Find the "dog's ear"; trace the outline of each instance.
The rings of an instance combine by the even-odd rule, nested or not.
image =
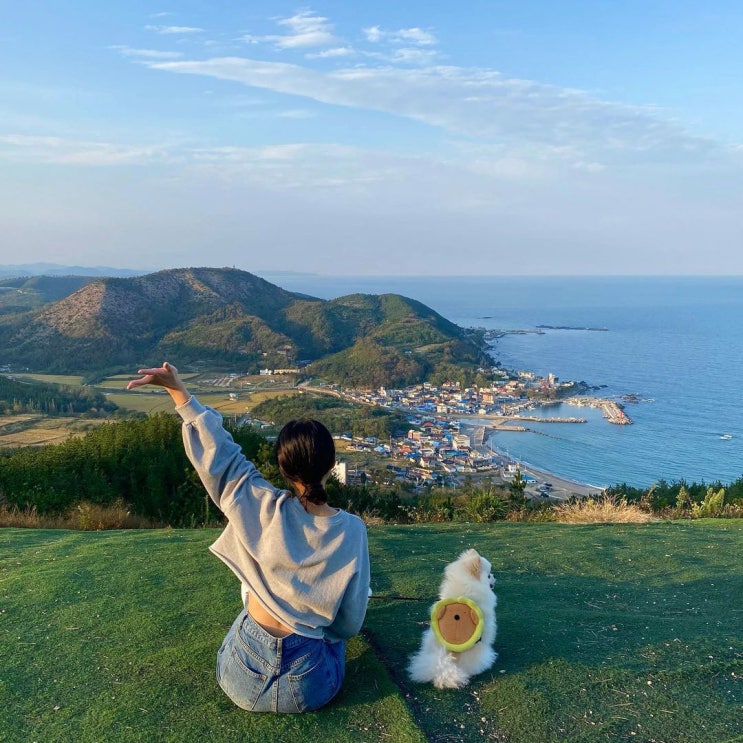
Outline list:
[[[482,565],[481,557],[474,548],[463,553],[465,569],[474,577],[478,579],[480,578]]]

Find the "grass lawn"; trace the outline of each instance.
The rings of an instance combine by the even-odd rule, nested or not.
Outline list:
[[[12,375],[19,379],[26,379],[37,382],[50,383],[61,385],[65,385],[73,387],[82,385],[83,377],[79,375],[64,375],[46,374],[24,373],[16,373]]]
[[[239,607],[239,587],[227,568],[206,550],[218,532],[175,530],[88,533],[0,529],[0,738],[13,741],[339,741],[497,741],[546,743],[561,741],[624,741],[716,743],[741,740],[743,577],[740,570],[743,522],[709,520],[609,526],[507,523],[369,527],[374,593],[421,597],[422,601],[371,600],[363,636],[348,643],[347,679],[341,695],[326,709],[304,716],[251,715],[233,707],[216,685],[214,669],[217,648]],[[496,665],[461,691],[442,691],[409,682],[404,674],[408,656],[417,649],[445,563],[472,545],[493,561],[499,599]]]

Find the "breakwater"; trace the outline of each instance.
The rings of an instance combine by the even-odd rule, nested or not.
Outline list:
[[[544,423],[585,423],[587,422],[585,418],[573,417],[549,417],[531,416],[515,415],[513,416],[508,416],[508,420],[513,420]]]
[[[604,418],[610,423],[617,425],[629,425],[633,423],[632,419],[624,413],[624,408],[620,403],[602,398],[589,397],[574,397],[565,399],[564,403],[578,407],[588,407],[600,409]]]

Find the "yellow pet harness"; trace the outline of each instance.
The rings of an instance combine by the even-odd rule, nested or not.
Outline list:
[[[483,612],[475,602],[465,597],[440,599],[432,608],[431,615],[431,627],[435,636],[446,649],[452,652],[462,652],[472,648],[482,637],[484,620]]]

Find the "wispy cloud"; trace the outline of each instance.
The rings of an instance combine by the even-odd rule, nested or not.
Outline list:
[[[280,46],[286,48],[327,45],[335,41],[332,31],[332,27],[327,18],[315,15],[310,11],[303,11],[291,17],[279,20],[279,25],[288,29],[290,33],[276,43]]]
[[[384,41],[395,44],[410,44],[424,46],[430,46],[439,43],[436,37],[432,32],[416,27],[395,30],[391,31],[385,30],[378,26],[372,26],[363,30],[367,40],[373,43],[378,43]]]
[[[109,48],[118,52],[127,57],[144,59],[157,60],[179,59],[183,56],[182,52],[145,49],[134,48],[122,45],[114,45]]]
[[[316,115],[314,113],[305,109],[291,109],[287,110],[281,111],[276,115],[281,118],[294,119],[306,119],[314,117]]]
[[[151,163],[157,161],[165,161],[168,156],[167,149],[161,146],[152,145],[146,146],[129,146],[103,142],[81,141],[49,136],[36,136],[13,134],[0,135],[0,160],[66,165],[95,166],[110,166]]]
[[[425,49],[417,47],[398,47],[385,52],[368,52],[367,56],[393,63],[421,65],[431,64],[439,56],[436,50]]]
[[[333,33],[333,26],[326,17],[319,16],[310,10],[303,10],[288,18],[281,18],[276,21],[279,26],[287,30],[287,33],[258,36],[250,34],[243,36],[243,41],[253,44],[264,43],[271,43],[278,49],[299,49],[337,44],[337,40]]]
[[[572,147],[576,154],[576,161],[598,164],[612,158],[693,158],[721,148],[717,143],[690,135],[655,109],[603,101],[584,92],[508,77],[493,70],[447,66],[433,66],[422,69],[407,69],[392,67],[361,67],[322,72],[302,66],[235,57],[198,61],[148,62],[155,69],[186,74],[195,74],[235,81],[245,85],[308,98],[324,103],[385,112],[415,120],[454,134],[515,145],[536,144],[546,147]]]
[[[430,31],[415,27],[392,30],[386,30],[377,25],[363,29],[366,40],[373,45],[372,49],[364,52],[365,56],[394,64],[422,66],[432,64],[439,55],[438,50],[433,48],[439,43],[436,36]]]
[[[222,180],[226,179],[244,184],[246,180],[263,187],[280,190],[302,190],[309,189],[313,196],[321,199],[336,193],[337,189],[362,189],[396,179],[400,170],[404,168],[404,160],[394,157],[389,157],[354,147],[334,144],[297,143],[258,147],[217,147],[193,149],[189,154],[193,167],[204,175]]]
[[[314,53],[309,53],[305,55],[308,59],[323,59],[345,57],[355,54],[355,50],[350,47],[345,46],[343,47],[336,47],[324,50]]]
[[[183,35],[203,33],[204,29],[199,27],[179,26],[147,25],[145,29],[163,35]]]

